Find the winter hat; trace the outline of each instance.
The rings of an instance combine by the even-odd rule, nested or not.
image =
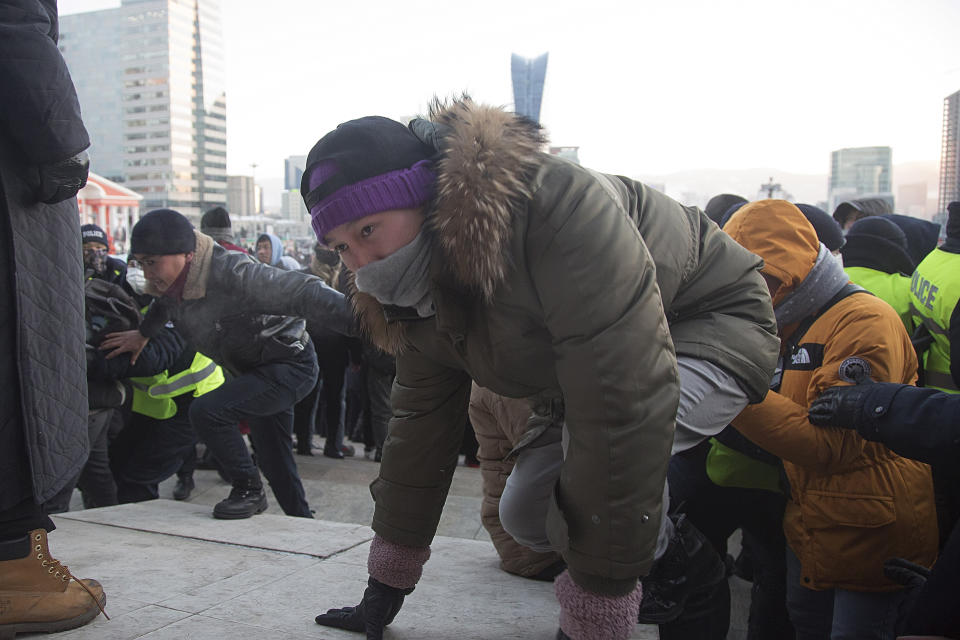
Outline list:
[[[733,206],[737,204],[744,204],[748,202],[746,199],[738,195],[725,193],[717,195],[711,198],[706,205],[704,212],[711,220],[720,225],[724,214]]]
[[[840,250],[846,267],[865,267],[889,273],[901,273],[908,275],[913,273],[915,266],[907,251],[908,243],[904,232],[893,222],[883,217],[871,216],[856,221],[850,228],[846,236],[846,245]]]
[[[313,229],[321,243],[329,231],[342,224],[371,214],[387,210],[420,207],[433,198],[435,177],[430,160],[437,151],[425,144],[406,127],[398,122],[380,116],[369,116],[341,124],[318,141],[310,151],[301,183],[301,194],[311,215]]]
[[[86,224],[81,226],[81,235],[82,243],[92,242],[96,242],[108,247],[110,246],[106,234],[102,228],[95,224]]]
[[[196,238],[194,228],[188,219],[179,212],[168,209],[156,209],[145,214],[134,226],[131,232],[130,249],[131,254],[156,255],[167,255],[193,252],[196,247]]]
[[[949,238],[960,238],[960,201],[950,202],[947,208],[949,213],[946,229],[946,236]]]
[[[204,213],[201,219],[201,232],[206,233],[210,230],[227,230],[231,229],[231,220],[228,212],[223,206],[217,206],[210,209]]]
[[[844,244],[844,238],[843,231],[837,221],[823,210],[810,204],[797,203],[795,206],[799,209],[813,226],[820,241],[832,252],[841,248]]]

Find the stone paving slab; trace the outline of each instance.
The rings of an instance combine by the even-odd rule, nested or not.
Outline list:
[[[247,519],[232,521],[225,527],[225,521],[213,519],[209,506],[161,499],[147,502],[127,504],[111,507],[63,513],[61,518],[209,541],[234,544],[268,550],[287,551],[324,558],[372,539],[374,533],[368,526],[315,520],[266,514]]]
[[[162,500],[54,516],[58,528],[50,537],[53,555],[68,564],[75,576],[97,578],[105,587],[110,622],[101,617],[81,629],[36,638],[130,640],[137,639],[256,640],[304,639],[359,640],[361,635],[320,627],[313,622],[314,615],[330,607],[357,604],[365,586],[370,530],[366,527],[267,515],[240,521],[218,521],[211,519],[208,507]],[[437,536],[421,582],[385,635],[385,640],[442,639],[554,639],[559,611],[551,584],[527,580],[501,572],[493,546],[487,541]],[[656,628],[637,626],[632,639],[656,639]]]

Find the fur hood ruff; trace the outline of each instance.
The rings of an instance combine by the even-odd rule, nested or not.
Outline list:
[[[432,237],[434,256],[431,270],[435,281],[441,280],[487,303],[506,278],[510,265],[510,251],[514,210],[531,197],[529,181],[540,161],[538,155],[546,141],[538,124],[496,107],[476,104],[467,97],[450,103],[434,100],[428,118],[438,129],[441,154],[435,165],[437,178],[435,199],[427,214],[426,228]],[[403,322],[389,323],[379,302],[371,296],[357,291],[351,277],[350,286],[354,308],[365,331],[376,345],[389,353],[396,354],[404,347]]]

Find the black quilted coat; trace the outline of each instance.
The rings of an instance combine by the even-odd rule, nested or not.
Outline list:
[[[54,0],[0,0],[0,511],[31,497],[42,503],[79,472],[87,457],[87,411],[84,345],[82,267],[78,212],[75,198],[52,206],[36,202],[39,165],[72,157],[89,146],[72,81],[56,45],[58,34],[56,6]]]

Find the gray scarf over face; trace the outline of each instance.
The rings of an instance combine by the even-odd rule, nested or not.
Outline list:
[[[814,266],[803,281],[775,307],[775,315],[779,329],[796,322],[817,311],[832,298],[850,281],[838,259],[821,243],[819,253]]]
[[[430,292],[429,268],[431,255],[431,244],[422,229],[419,234],[408,244],[383,259],[368,264],[356,270],[355,281],[358,290],[374,297],[382,304],[415,309],[418,315],[425,318],[435,314],[435,310]]]

